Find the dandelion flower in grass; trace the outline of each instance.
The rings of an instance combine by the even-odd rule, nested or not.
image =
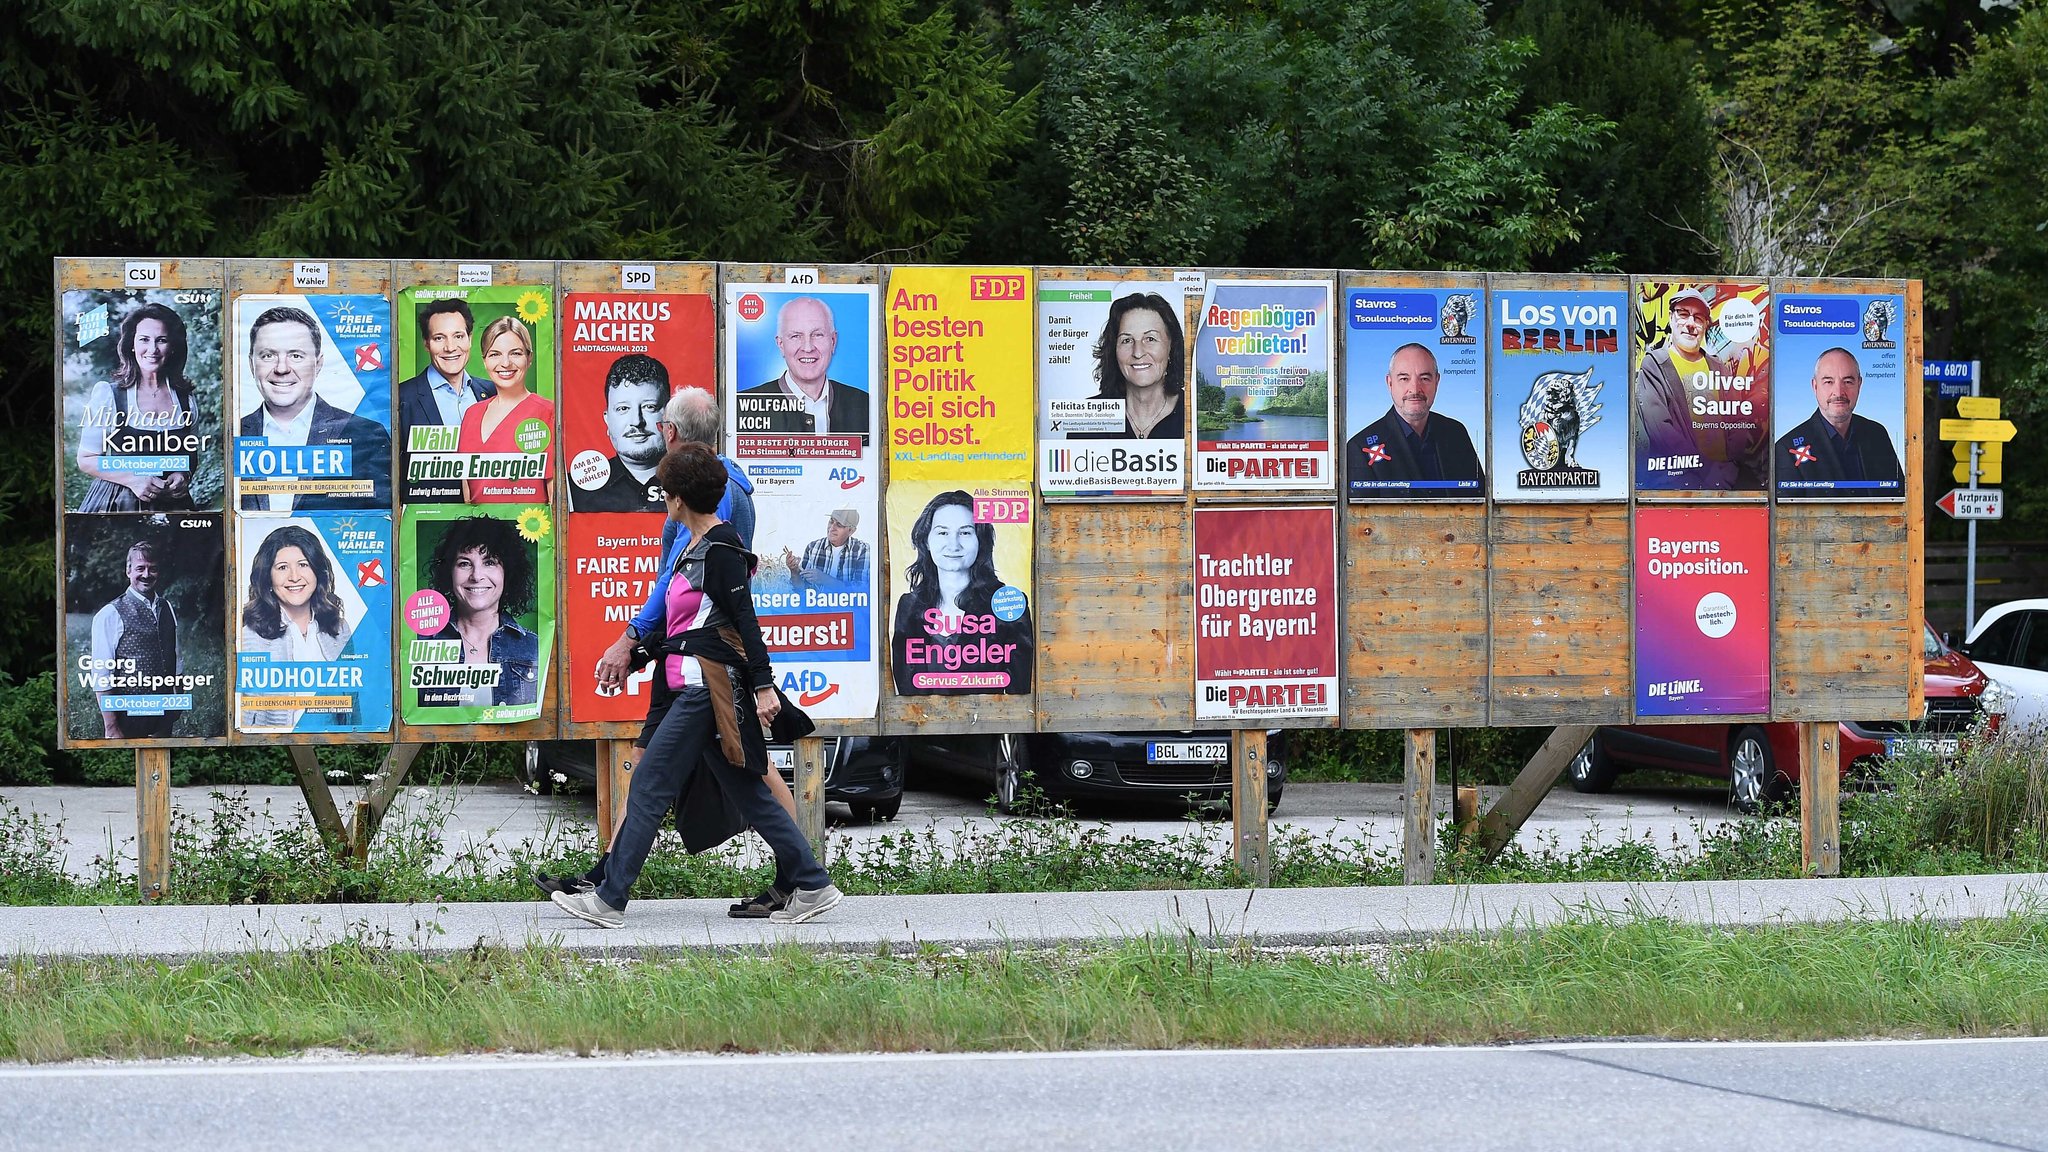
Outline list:
[[[521,509],[515,523],[520,536],[529,543],[537,543],[548,536],[552,530],[548,512],[544,507],[534,506]]]
[[[417,787],[412,790],[412,795],[416,798],[427,798],[429,795],[429,790],[424,787]]]

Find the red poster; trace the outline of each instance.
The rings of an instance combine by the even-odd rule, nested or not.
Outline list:
[[[623,693],[606,697],[597,694],[595,672],[597,661],[647,599],[658,571],[661,519],[642,515],[573,515],[568,517],[567,546],[561,617],[566,633],[573,722],[640,721],[647,713],[651,664],[629,675]]]
[[[1223,720],[1330,715],[1337,715],[1338,643],[1334,509],[1327,507],[1246,508],[1198,509],[1195,513],[1196,666],[1197,720]]]

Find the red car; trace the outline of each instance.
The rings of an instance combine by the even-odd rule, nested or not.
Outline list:
[[[1799,776],[1798,725],[1790,722],[1755,724],[1671,724],[1600,728],[1569,765],[1566,774],[1574,790],[1592,793],[1607,792],[1624,771],[1647,769],[1728,779],[1730,806],[1750,814],[1787,795]],[[1961,739],[1981,713],[1994,729],[2000,718],[1996,699],[1984,699],[1992,681],[1965,656],[1952,650],[1931,629],[1924,631],[1924,693],[1928,711],[1920,721],[1841,721],[1838,758],[1843,775],[1908,746],[1921,746],[1938,757],[1949,758],[1958,754]]]

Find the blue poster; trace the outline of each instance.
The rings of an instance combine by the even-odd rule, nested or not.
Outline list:
[[[1345,359],[1345,481],[1350,501],[1454,499],[1485,499],[1486,392],[1479,333],[1484,294],[1481,288],[1352,288],[1344,291]]]
[[[233,327],[235,381],[230,470],[237,507],[244,514],[287,515],[314,511],[373,510],[389,512],[391,505],[391,307],[383,296],[243,294],[234,298]]]
[[[236,586],[236,728],[242,733],[386,732],[392,719],[392,533],[389,513],[318,513],[289,517],[245,516],[240,519],[233,575]]]
[[[1590,502],[1626,500],[1628,493],[1629,416],[1628,353],[1622,337],[1629,306],[1627,291],[1617,290],[1544,290],[1494,289],[1489,295],[1488,329],[1492,360],[1492,417],[1491,458],[1494,499],[1508,501]]]
[[[1776,495],[1780,499],[1903,499],[1905,488],[1899,448],[1904,442],[1906,349],[1904,296],[1896,294],[1818,295],[1782,295],[1776,321],[1779,373],[1773,408],[1774,443],[1771,455]]]

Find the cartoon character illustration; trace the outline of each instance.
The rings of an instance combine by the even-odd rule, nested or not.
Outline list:
[[[1582,435],[1599,421],[1602,406],[1595,402],[1603,384],[1592,383],[1592,367],[1581,373],[1558,371],[1542,373],[1532,383],[1531,392],[1519,410],[1523,455],[1533,469],[1544,471],[1560,468],[1577,469],[1576,450]]]
[[[1441,329],[1444,342],[1469,342],[1474,338],[1467,336],[1467,329],[1476,314],[1476,302],[1471,294],[1455,294],[1446,297],[1441,314]]]
[[[1879,299],[1870,302],[1864,313],[1862,324],[1865,347],[1888,347],[1889,343],[1886,339],[1887,331],[1896,318],[1894,302],[1888,299]]]

